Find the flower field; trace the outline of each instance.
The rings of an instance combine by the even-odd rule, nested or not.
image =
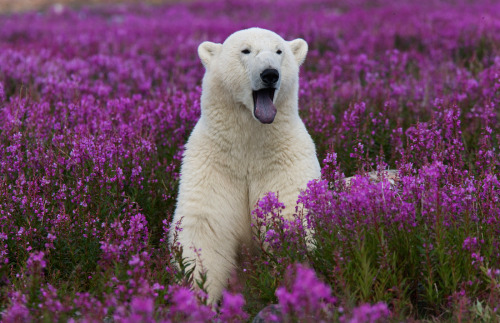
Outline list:
[[[268,316],[268,322],[383,322],[387,321],[490,322],[500,321],[500,3],[491,1],[414,1],[223,0],[151,6],[123,5],[0,16],[0,313],[2,322],[103,322],[249,322],[267,305],[278,304]],[[167,237],[175,202],[183,146],[200,115],[201,80],[204,72],[195,49],[204,40],[221,42],[234,31],[253,26],[271,29],[289,40],[300,37],[309,43],[309,53],[301,70],[299,112],[315,142],[324,178],[311,182],[297,198],[296,221],[285,221],[279,216],[283,206],[276,191],[264,196],[251,214],[264,229],[254,236],[261,252],[242,251],[240,272],[234,274],[218,308],[206,306],[204,293],[190,291],[191,276],[179,249],[169,247]],[[315,249],[306,248],[302,216],[314,233]],[[384,177],[384,169],[397,169],[400,177],[393,183]],[[378,171],[379,181],[370,181],[366,172]],[[348,187],[342,178],[354,176]]]

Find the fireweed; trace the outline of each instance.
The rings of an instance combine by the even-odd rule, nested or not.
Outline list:
[[[72,321],[93,322],[113,319],[118,322],[247,321],[268,304],[277,304],[276,320],[363,322],[412,319],[461,321],[499,319],[500,287],[499,115],[500,93],[500,4],[486,1],[446,3],[431,0],[415,5],[412,1],[344,2],[298,0],[273,2],[233,0],[175,4],[157,7],[139,6],[101,7],[0,16],[0,254],[0,308],[2,321]],[[178,247],[167,245],[169,222],[174,208],[179,168],[184,143],[200,115],[199,98],[203,69],[196,55],[196,48],[203,40],[222,41],[232,32],[252,25],[274,30],[286,39],[301,37],[308,41],[310,50],[300,78],[300,113],[315,141],[323,164],[322,179],[310,182],[298,198],[295,219],[283,221],[279,192],[268,193],[253,209],[255,244],[261,252],[242,249],[241,270],[234,275],[218,309],[205,306],[206,294],[190,291],[191,270]],[[394,182],[386,178],[384,169],[399,169],[399,178]],[[365,173],[377,170],[378,181],[369,180]],[[355,175],[347,186],[342,179]],[[306,242],[308,231],[314,238]]]

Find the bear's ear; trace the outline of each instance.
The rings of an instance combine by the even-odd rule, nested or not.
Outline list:
[[[302,39],[299,38],[292,41],[288,41],[293,54],[299,66],[303,63],[306,57],[308,49],[308,46],[306,41]]]
[[[207,68],[211,60],[215,54],[219,51],[222,46],[222,44],[205,41],[205,42],[201,43],[198,48],[198,54],[205,68]]]

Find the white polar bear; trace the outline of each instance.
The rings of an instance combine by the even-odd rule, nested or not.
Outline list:
[[[207,272],[207,288],[210,304],[219,300],[230,275],[237,265],[237,257],[242,246],[252,244],[251,212],[260,198],[270,191],[278,192],[280,200],[285,204],[284,218],[292,218],[300,190],[305,188],[308,181],[320,178],[320,167],[313,142],[298,114],[298,81],[299,67],[305,59],[308,48],[307,43],[302,39],[286,41],[272,31],[256,28],[251,28],[231,34],[223,44],[204,42],[198,47],[198,54],[206,70],[202,83],[201,116],[190,136],[185,148],[182,164],[178,198],[172,226],[181,219],[181,230],[178,234],[178,241],[183,247],[183,258],[196,259],[195,278],[199,278],[201,267]],[[201,249],[201,265],[195,253],[194,248]]]

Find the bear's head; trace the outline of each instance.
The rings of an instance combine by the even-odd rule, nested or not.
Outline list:
[[[274,32],[258,28],[251,28],[233,33],[222,44],[210,42],[204,42],[198,46],[198,54],[206,70],[204,86],[208,83],[217,86],[224,96],[228,96],[234,102],[250,110],[254,118],[264,124],[272,123],[279,109],[286,109],[286,102],[291,99],[297,101],[298,81],[298,71],[306,56],[308,48],[307,43],[302,39],[296,39],[292,41],[286,41]]]

